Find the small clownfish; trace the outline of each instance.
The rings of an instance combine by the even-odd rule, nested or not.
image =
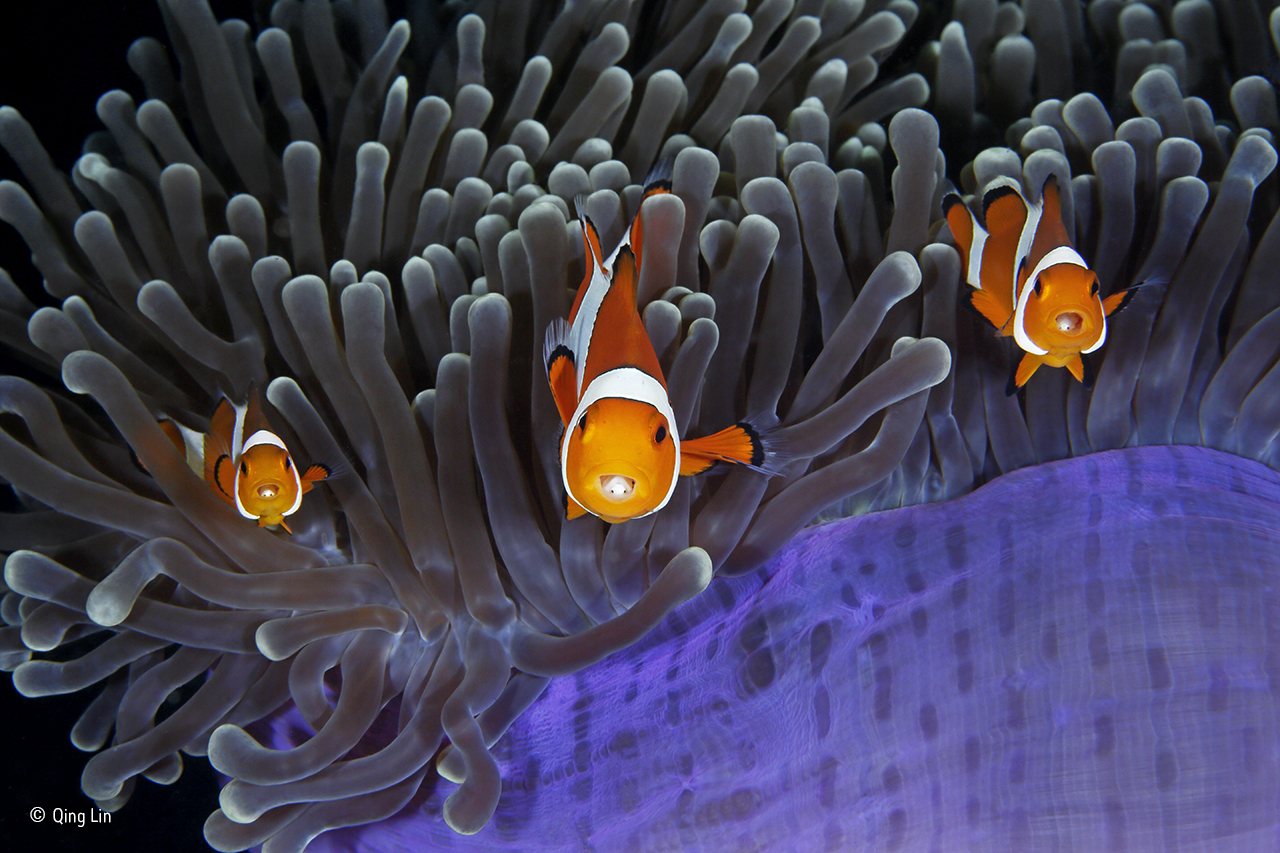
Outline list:
[[[681,440],[658,358],[637,309],[637,284],[643,256],[642,227],[639,212],[614,253],[603,259],[598,231],[579,206],[587,268],[568,319],[555,319],[546,330],[544,359],[551,390],[565,430],[560,443],[561,470],[567,498],[567,518],[571,520],[589,512],[613,524],[648,515],[664,507],[674,492],[679,475],[697,475],[719,462],[732,462],[762,470],[768,456],[759,431],[743,422],[702,438]],[[651,196],[671,192],[669,173],[659,166],[646,183],[640,206]]]
[[[257,520],[259,527],[279,526],[292,533],[283,518],[296,512],[304,495],[318,482],[330,476],[330,468],[316,463],[299,473],[284,442],[271,429],[262,411],[260,397],[256,388],[251,387],[246,405],[234,405],[225,397],[219,404],[211,420],[209,431],[204,438],[203,455],[204,477],[216,493],[234,505],[243,517]]]
[[[953,236],[958,244],[969,290],[964,298],[968,305],[1004,336],[1013,336],[1024,354],[1008,382],[1006,393],[1011,395],[1024,385],[1041,365],[1066,368],[1088,388],[1095,377],[1087,356],[1101,347],[1106,339],[1106,318],[1128,304],[1135,291],[1132,287],[1102,299],[1097,276],[1071,245],[1061,217],[1061,201],[1056,178],[1051,175],[1045,182],[1040,203],[1029,202],[1019,182],[1006,177],[995,180],[983,196],[984,230],[957,193],[949,193],[941,204]]]

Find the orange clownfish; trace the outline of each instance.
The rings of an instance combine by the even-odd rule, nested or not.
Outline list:
[[[575,519],[588,511],[613,524],[650,514],[668,504],[680,475],[699,474],[721,460],[761,468],[767,456],[759,431],[744,422],[705,437],[681,441],[661,368],[637,308],[637,284],[644,251],[639,212],[618,247],[605,259],[594,224],[579,207],[588,267],[567,321],[558,318],[546,329],[544,359],[551,390],[565,430],[560,445],[561,470],[567,497],[567,519]],[[641,201],[671,191],[669,178],[650,176]]]
[[[303,496],[318,482],[330,476],[330,468],[316,463],[299,473],[284,442],[271,429],[262,411],[260,398],[256,388],[251,388],[246,405],[235,405],[225,398],[218,404],[203,442],[203,461],[204,477],[214,491],[234,506],[244,518],[257,520],[259,527],[280,526],[292,533],[283,518],[297,511]]]
[[[1018,182],[1006,177],[995,180],[983,196],[984,230],[957,193],[948,194],[942,201],[943,211],[959,250],[969,289],[966,295],[968,305],[1005,336],[1012,336],[1024,353],[1005,391],[1011,394],[1024,385],[1041,365],[1067,368],[1075,378],[1090,387],[1094,377],[1087,355],[1101,348],[1106,338],[1106,318],[1126,305],[1135,292],[1132,288],[1101,298],[1097,276],[1070,244],[1061,216],[1061,201],[1056,178],[1051,175],[1045,182],[1040,203],[1030,203]]]

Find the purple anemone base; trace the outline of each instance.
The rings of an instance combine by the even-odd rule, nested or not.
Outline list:
[[[556,680],[493,749],[503,775],[503,794],[494,820],[474,837],[453,834],[439,816],[452,785],[436,778],[402,813],[383,823],[321,835],[309,851],[496,850],[545,851],[895,851],[1272,851],[1280,847],[1280,475],[1257,463],[1200,447],[1146,447],[1102,453],[1011,472],[965,498],[854,518],[807,531],[753,576],[718,580],[639,644],[575,676]]]

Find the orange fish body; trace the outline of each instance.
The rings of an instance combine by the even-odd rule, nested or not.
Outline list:
[[[958,195],[949,193],[943,200],[943,211],[958,246],[969,289],[966,296],[969,305],[1004,336],[1012,336],[1024,354],[1006,389],[1011,394],[1025,384],[1040,366],[1066,367],[1077,380],[1091,386],[1093,375],[1087,356],[1106,342],[1106,318],[1126,305],[1134,292],[1131,288],[1102,299],[1097,277],[1071,245],[1061,218],[1061,201],[1055,176],[1047,178],[1040,202],[1031,203],[1018,182],[1008,178],[996,179],[983,196],[984,229]]]
[[[280,525],[291,533],[283,518],[296,512],[304,495],[318,482],[330,476],[330,470],[322,465],[311,465],[305,472],[299,473],[285,444],[271,428],[262,412],[260,397],[251,387],[247,404],[238,407],[224,397],[216,409],[204,440],[203,465],[205,478],[212,488],[247,518],[256,520],[261,527]]]
[[[612,524],[647,515],[663,508],[673,495],[679,475],[697,474],[722,461],[760,467],[766,456],[759,434],[748,424],[739,424],[702,438],[681,441],[661,368],[637,308],[637,286],[643,246],[639,213],[614,253],[603,259],[598,233],[589,218],[579,210],[588,267],[568,319],[554,321],[545,333],[544,356],[550,386],[565,430],[561,443],[561,469],[567,496],[567,518],[574,519],[589,511]],[[642,200],[671,191],[669,178],[648,181]]]

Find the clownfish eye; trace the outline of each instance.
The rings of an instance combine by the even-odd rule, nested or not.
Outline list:
[[[286,471],[291,470],[291,458],[286,456],[285,462],[284,466]]]
[[[1091,283],[1090,292],[1090,296],[1096,296],[1099,292],[1099,283],[1096,277]]]
[[[1033,286],[1034,291],[1037,296],[1042,296],[1042,284],[1038,276]]]
[[[655,434],[655,442],[661,444],[667,436],[667,431],[664,425],[659,425]]]
[[[247,462],[242,461],[240,465],[240,471],[243,476],[248,476]]]
[[[586,425],[587,415],[584,413],[581,417],[578,423],[578,428],[583,431],[585,431]]]

